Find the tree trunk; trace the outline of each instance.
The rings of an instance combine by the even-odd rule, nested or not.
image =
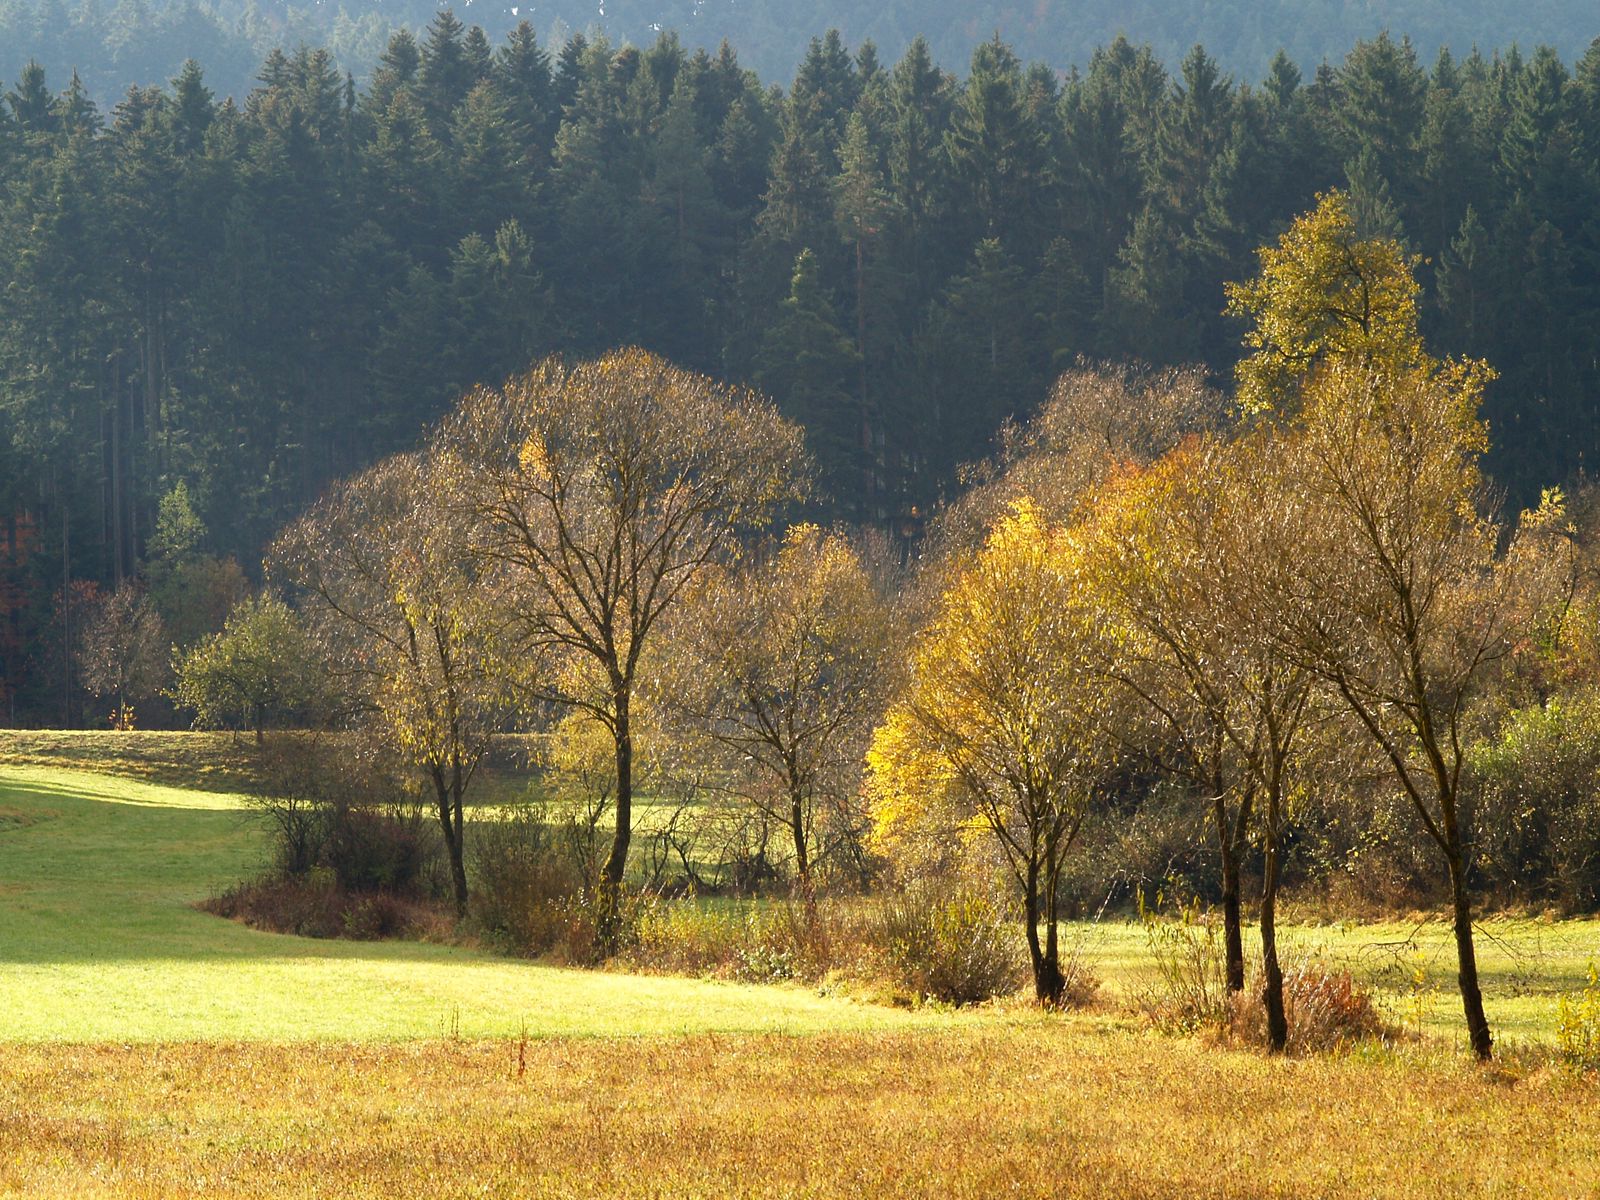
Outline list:
[[[1244,990],[1244,956],[1242,936],[1240,869],[1238,847],[1232,834],[1227,816],[1225,793],[1219,788],[1214,799],[1214,814],[1222,866],[1222,892],[1227,988],[1233,994]]]
[[[1276,1054],[1286,1049],[1288,1034],[1282,971],[1277,954],[1275,919],[1275,906],[1281,872],[1278,823],[1278,800],[1274,797],[1269,799],[1268,826],[1260,920],[1264,984],[1262,998],[1266,1014],[1269,1049]]]
[[[804,796],[798,789],[791,793],[790,825],[794,843],[797,876],[809,893],[810,885],[810,866],[804,817],[805,813]]]
[[[1483,1003],[1476,962],[1470,899],[1466,891],[1465,869],[1461,850],[1458,843],[1447,851],[1452,897],[1454,929],[1458,958],[1458,982],[1468,1029],[1471,1048],[1478,1059],[1485,1061],[1491,1060],[1493,1042]]]
[[[439,819],[449,862],[456,915],[459,919],[466,915],[468,904],[468,893],[462,842],[462,818],[459,773],[448,785],[442,770],[436,769],[432,772],[436,789]]]
[[[1045,944],[1041,945],[1039,930],[1040,921],[1039,870],[1037,863],[1029,863],[1025,885],[1024,912],[1036,998],[1041,1004],[1053,1007],[1059,1004],[1063,986],[1059,968],[1053,913]]]
[[[1052,1007],[1060,1007],[1064,996],[1065,982],[1060,966],[1057,901],[1058,872],[1053,864],[1047,873],[1047,893],[1043,907],[1046,926],[1042,982],[1036,979],[1036,990],[1041,992],[1040,998]]]
[[[72,728],[73,637],[69,503],[64,485],[60,484],[58,475],[57,494],[62,506],[61,544],[62,548],[62,577],[63,673],[62,681],[63,717],[62,723],[64,728]]]
[[[601,885],[598,949],[603,956],[615,953],[620,937],[620,899],[631,835],[632,767],[633,747],[631,737],[630,698],[624,686],[617,683],[614,734],[616,778],[616,822],[612,846],[605,863]]]

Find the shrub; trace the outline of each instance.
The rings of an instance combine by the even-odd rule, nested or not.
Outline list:
[[[883,942],[898,983],[917,995],[957,1005],[977,1003],[1015,991],[1023,982],[1024,970],[1015,917],[986,890],[968,883],[928,880],[915,882],[883,902]]]
[[[340,738],[326,741],[298,741],[271,749],[261,756],[262,788],[252,801],[272,830],[273,873],[282,878],[302,877],[316,868],[331,872],[339,888],[353,892],[386,892],[417,899],[443,893],[445,876],[436,827],[402,781]]]
[[[630,964],[648,970],[695,975],[729,975],[754,938],[760,936],[760,908],[735,902],[708,904],[691,899],[677,900],[654,899],[643,906],[628,953]]]
[[[1228,1018],[1229,1002],[1226,984],[1226,960],[1219,923],[1210,912],[1203,912],[1197,900],[1166,916],[1161,912],[1163,897],[1158,893],[1154,906],[1146,906],[1142,892],[1139,897],[1139,914],[1148,949],[1157,971],[1156,979],[1137,996],[1139,1007],[1158,1028],[1168,1032],[1191,1033],[1208,1026],[1221,1028]]]
[[[471,845],[473,894],[471,909],[476,926],[512,950],[533,955],[558,951],[570,961],[586,961],[592,954],[595,929],[582,877],[560,843],[563,830],[551,827],[542,804],[525,804],[512,807],[497,818],[475,823]]]
[[[1475,866],[1505,898],[1520,901],[1554,901],[1570,911],[1591,911],[1600,905],[1600,773],[1600,691],[1589,691],[1512,712],[1494,737],[1474,746],[1470,758],[1470,814],[1478,848]]]
[[[1565,1065],[1579,1074],[1600,1071],[1600,968],[1591,960],[1585,989],[1575,995],[1563,995],[1559,1001],[1557,1031],[1558,1056]]]
[[[1331,969],[1315,959],[1306,959],[1284,968],[1284,998],[1290,1048],[1309,1051],[1334,1050],[1361,1040],[1382,1036],[1387,1031],[1370,991],[1356,984],[1348,969]],[[1246,990],[1229,998],[1228,1029],[1232,1036],[1264,1047],[1268,1042],[1265,1012],[1261,997],[1265,985],[1258,970]]]
[[[330,871],[315,869],[299,877],[269,877],[239,884],[200,905],[206,911],[264,930],[310,937],[373,940],[414,935],[432,926],[427,910],[389,893],[352,893],[340,887]]]
[[[652,900],[641,906],[627,957],[630,964],[641,969],[735,978],[751,982],[769,982],[793,979],[817,981],[836,969],[864,979],[875,974],[882,957],[872,944],[877,930],[868,905],[858,900],[727,902],[708,904],[691,900]]]
[[[438,850],[432,827],[417,806],[400,804],[378,809],[336,803],[324,806],[325,838],[318,864],[332,871],[341,888],[354,892],[386,892],[416,896],[429,893]]]

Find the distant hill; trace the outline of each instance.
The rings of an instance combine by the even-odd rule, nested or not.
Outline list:
[[[976,44],[997,32],[1024,58],[1065,70],[1085,64],[1093,49],[1124,33],[1172,66],[1197,42],[1241,81],[1259,80],[1279,47],[1308,72],[1323,60],[1338,61],[1353,43],[1386,29],[1411,39],[1426,62],[1444,45],[1461,54],[1473,48],[1550,45],[1571,62],[1600,34],[1600,13],[1593,0],[1544,0],[1511,6],[1499,0],[1216,0],[1204,4],[1175,0],[599,0],[481,0],[456,5],[459,17],[497,39],[521,20],[531,20],[546,44],[562,42],[571,32],[603,32],[614,41],[648,45],[670,29],[690,48],[732,42],[744,63],[769,81],[787,81],[811,38],[836,27],[852,47],[872,39],[881,57],[893,62],[916,34],[925,35],[937,60],[949,68],[964,68]],[[166,83],[190,56],[205,62],[211,84],[221,93],[243,94],[252,85],[256,68],[270,48],[304,43],[326,46],[359,81],[365,78],[394,28],[425,26],[438,8],[427,0],[286,3],[222,0],[209,3],[100,4],[98,0],[0,0],[0,78],[9,84],[31,58],[61,81],[75,68],[97,99],[115,99],[131,84]]]

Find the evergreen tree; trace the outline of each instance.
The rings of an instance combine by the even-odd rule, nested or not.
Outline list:
[[[864,440],[869,439],[859,402],[852,396],[852,380],[861,358],[842,328],[823,288],[817,258],[807,249],[796,258],[789,294],[762,343],[756,371],[757,384],[775,399],[783,413],[806,429],[808,446],[817,462],[822,485],[821,505],[831,514],[862,519],[871,501],[870,473],[866,466]]]

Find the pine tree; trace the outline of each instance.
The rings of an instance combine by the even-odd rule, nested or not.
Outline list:
[[[1023,246],[1032,246],[1050,182],[1046,132],[1029,116],[1024,103],[1022,72],[1014,53],[996,37],[974,52],[971,70],[955,109],[944,145],[955,185],[957,207],[969,214],[968,228],[975,237],[992,238],[1003,236]]]
[[[851,395],[851,383],[860,358],[841,326],[822,285],[817,259],[808,249],[796,258],[789,295],[762,343],[756,371],[757,383],[776,400],[783,414],[805,427],[808,447],[816,459],[822,483],[822,503],[831,513],[861,519],[870,501],[870,475],[865,469],[863,440],[866,435],[859,404]]]

